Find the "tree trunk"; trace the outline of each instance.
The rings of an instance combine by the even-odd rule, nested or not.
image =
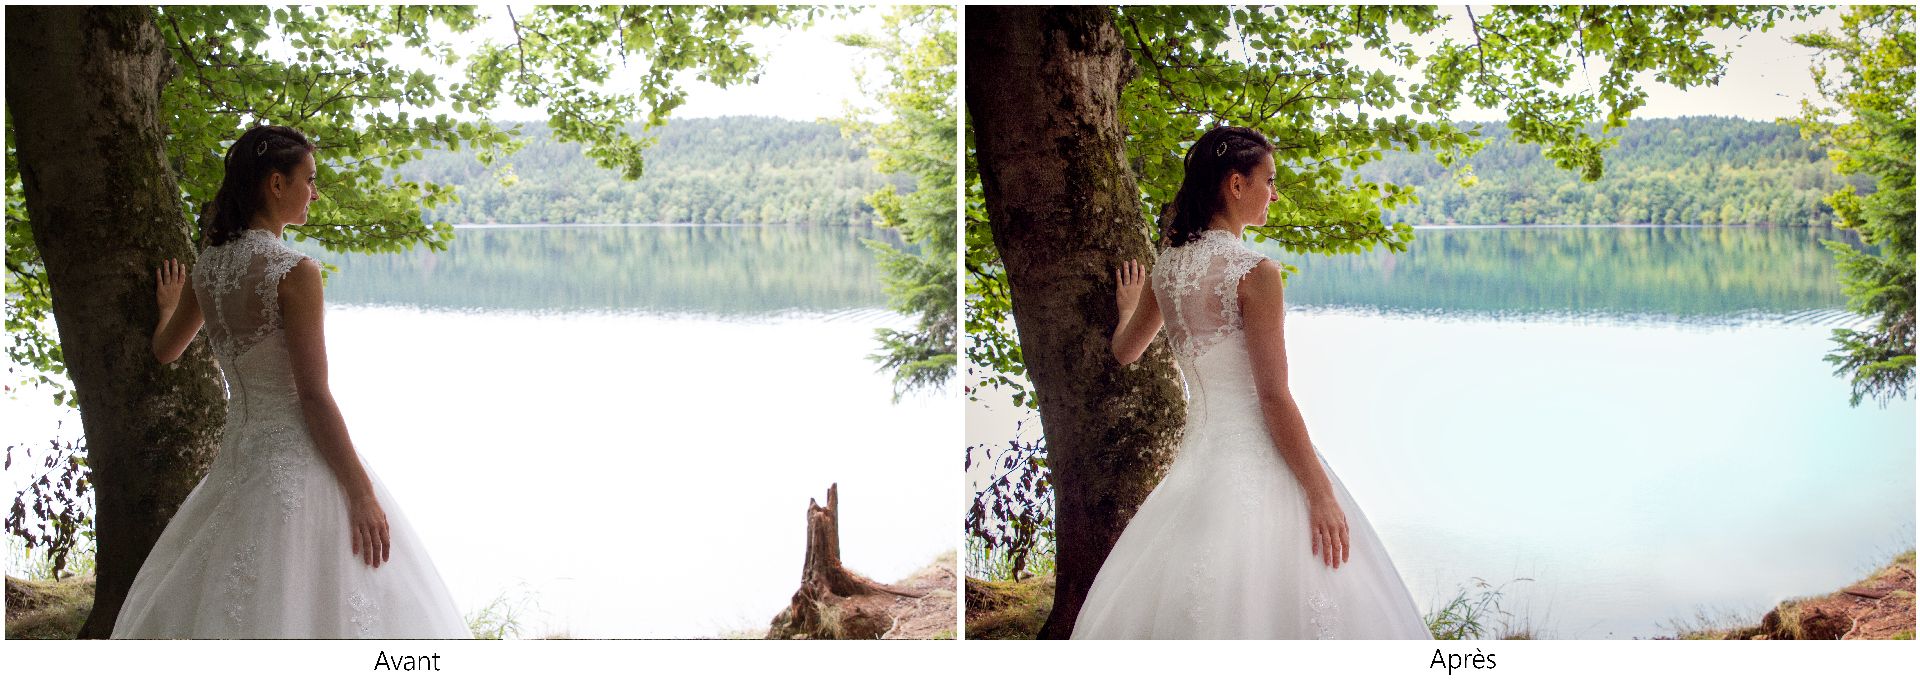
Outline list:
[[[203,474],[217,449],[226,398],[213,361],[203,343],[197,343],[174,365],[158,365],[149,351],[158,311],[153,297],[155,268],[164,258],[193,259],[188,222],[182,212],[178,187],[165,160],[165,138],[160,111],[162,89],[174,70],[148,7],[7,7],[6,103],[15,131],[14,143],[35,243],[43,258],[64,359],[81,411],[96,498],[97,592],[81,637],[107,637],[138,568],[177,507]]]
[[[893,626],[892,597],[920,597],[922,593],[875,582],[846,568],[840,560],[838,530],[837,483],[829,487],[825,508],[810,498],[807,514],[807,544],[800,586],[787,608],[774,619],[767,638],[879,639]]]
[[[1133,366],[1117,365],[1110,354],[1110,335],[1116,325],[1113,273],[1128,258],[1150,265],[1154,256],[1133,173],[1125,162],[1125,137],[1120,116],[1120,96],[1135,69],[1113,24],[1110,7],[967,7],[967,98],[987,213],[1011,289],[1012,308],[1026,367],[1038,399],[1056,500],[1057,584],[1051,615],[1040,637],[1067,638],[1093,578],[1136,508],[1164,473],[1177,445],[1184,420],[1184,396],[1169,352],[1158,342]]]

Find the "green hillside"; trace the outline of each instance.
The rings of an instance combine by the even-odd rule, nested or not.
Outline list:
[[[658,142],[646,151],[644,177],[631,183],[582,155],[579,144],[554,142],[543,122],[520,124],[528,145],[488,170],[468,152],[433,151],[401,168],[402,177],[458,186],[460,202],[430,209],[427,218],[459,224],[588,223],[721,223],[868,226],[872,215],[863,198],[890,180],[875,172],[866,152],[843,138],[835,125],[760,117],[679,119],[651,132]],[[901,178],[893,182],[905,189],[912,182]]]
[[[1685,117],[1637,120],[1617,133],[1620,144],[1606,153],[1606,175],[1594,184],[1582,183],[1575,172],[1558,169],[1540,155],[1538,147],[1512,142],[1503,123],[1479,124],[1491,143],[1470,161],[1478,184],[1464,188],[1427,153],[1396,152],[1362,168],[1364,178],[1419,187],[1420,204],[1390,210],[1388,219],[1418,224],[1748,224],[1787,227],[1831,227],[1832,211],[1820,199],[1841,185],[1824,153],[1801,139],[1796,126],[1726,117]],[[1856,180],[1865,189],[1871,182]]]

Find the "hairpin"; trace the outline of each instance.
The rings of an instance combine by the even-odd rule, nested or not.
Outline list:
[[[1227,150],[1228,142],[1223,140],[1217,147],[1215,151],[1216,157],[1223,156]]]
[[[268,146],[269,141],[265,139],[261,140],[256,148],[256,156],[263,156]]]

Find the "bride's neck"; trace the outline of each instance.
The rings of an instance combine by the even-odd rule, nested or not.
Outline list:
[[[1236,238],[1240,238],[1244,229],[1244,224],[1232,221],[1223,213],[1214,215],[1210,220],[1207,226],[1207,230],[1218,230],[1228,232]]]
[[[246,229],[258,229],[266,231],[270,233],[277,238],[281,237],[285,224],[269,220],[262,215],[256,214],[247,225]]]

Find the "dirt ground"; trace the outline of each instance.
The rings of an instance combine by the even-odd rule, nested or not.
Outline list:
[[[1758,626],[1695,633],[1687,638],[1773,640],[1816,639],[1915,639],[1915,552],[1908,551],[1859,582],[1827,595],[1786,601],[1767,613]]]
[[[894,600],[891,614],[896,620],[894,628],[882,636],[883,639],[951,639],[956,636],[957,610],[955,587],[956,578],[954,554],[948,553],[921,570],[898,582],[894,586],[925,592],[925,596],[918,598],[899,597]]]

